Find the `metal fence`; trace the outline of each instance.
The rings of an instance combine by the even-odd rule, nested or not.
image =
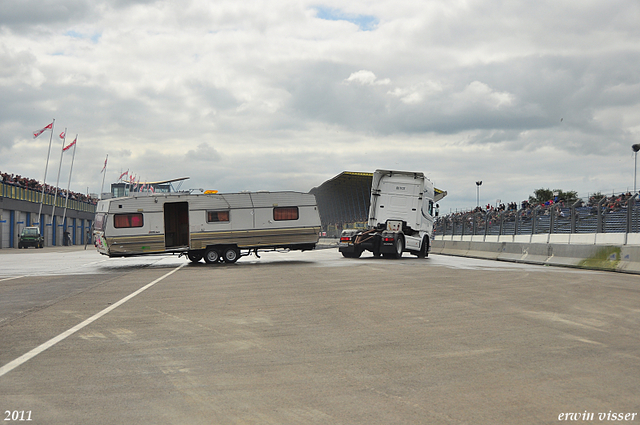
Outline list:
[[[471,212],[454,214],[438,218],[436,222],[436,235],[515,235],[565,233],[629,233],[640,232],[640,203],[636,195],[625,201],[624,205],[618,205],[613,208],[605,204],[606,198],[594,205],[586,206],[580,201],[571,206],[551,205],[541,205],[536,207],[516,210]]]

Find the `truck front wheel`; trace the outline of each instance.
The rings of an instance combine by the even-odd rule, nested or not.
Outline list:
[[[428,257],[429,249],[429,245],[430,241],[429,236],[425,236],[423,239],[422,243],[421,248],[418,254],[418,258],[424,258]]]

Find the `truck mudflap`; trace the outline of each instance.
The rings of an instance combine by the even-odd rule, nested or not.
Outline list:
[[[355,257],[355,253],[360,250],[360,247],[356,248],[355,240],[356,234],[351,234],[343,232],[340,238],[338,246],[339,251],[346,257]]]
[[[351,230],[344,230],[341,235],[338,247],[343,256],[349,258],[356,258],[360,257],[364,250],[369,249],[369,244],[373,236],[369,235],[370,231],[364,232],[349,229]]]
[[[364,251],[365,250],[361,247],[356,247],[355,245],[351,244],[349,245],[339,246],[339,251],[344,257],[349,258],[359,258]]]
[[[383,232],[380,237],[381,238],[380,245],[380,252],[384,257],[389,258],[401,258],[405,247],[404,235],[399,232]]]

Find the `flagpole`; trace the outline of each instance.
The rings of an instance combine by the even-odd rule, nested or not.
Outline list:
[[[62,139],[61,153],[59,167],[58,174],[56,182],[56,185],[54,189],[55,193],[54,196],[54,200],[52,212],[51,220],[52,230],[53,228],[53,222],[55,215],[56,204],[58,191],[60,173],[63,160],[64,147],[65,143],[66,135],[66,127],[65,129],[64,136]],[[53,241],[54,246],[55,245],[55,241]]]
[[[41,220],[41,216],[44,198],[44,195],[46,183],[46,179],[50,154],[52,142],[52,138],[54,131],[54,129],[55,117],[52,121],[52,125],[49,145],[47,158],[44,175],[43,179],[42,188],[41,198],[38,216],[38,226],[40,226]]]
[[[104,183],[106,175],[107,165],[108,157],[108,153],[105,160],[105,166],[104,164],[103,173],[104,171],[102,182],[100,194],[100,199],[102,199],[102,195],[103,191]]]
[[[69,197],[70,184],[72,173],[77,144],[77,137],[78,135],[76,133],[76,137],[74,140],[74,147],[72,156],[72,160],[69,177],[68,182],[67,191],[67,195],[65,203],[64,211],[63,216],[63,223],[65,223],[67,209]],[[65,225],[65,229],[66,231],[66,227]]]
[[[125,193],[128,197],[129,196],[131,192],[132,186],[131,182],[133,177],[132,174],[128,174],[127,178],[128,178],[127,186],[125,186]],[[126,187],[128,186],[129,190],[128,194],[126,188]]]

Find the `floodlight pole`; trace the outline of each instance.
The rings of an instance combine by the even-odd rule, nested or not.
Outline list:
[[[638,152],[640,149],[640,144],[635,144],[631,146],[634,153],[634,194],[637,193],[637,186],[636,182],[637,182],[636,178],[637,174],[637,156]]]

